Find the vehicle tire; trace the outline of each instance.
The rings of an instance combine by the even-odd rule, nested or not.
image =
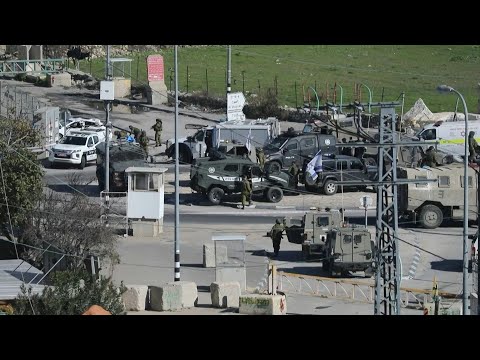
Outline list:
[[[280,172],[282,168],[281,165],[278,161],[273,161],[266,164],[266,172],[270,173],[275,174]]]
[[[81,162],[79,165],[80,170],[81,169],[84,169],[86,165],[86,156],[84,155],[82,155]]]
[[[191,164],[192,161],[191,157],[187,151],[183,149],[179,149],[179,162],[185,164]]]
[[[337,186],[333,180],[326,180],[323,187],[324,194],[329,196],[333,195],[337,193]]]
[[[224,190],[218,187],[212,187],[208,192],[207,196],[209,201],[213,204],[215,205],[219,205],[224,195]]]
[[[281,188],[275,186],[268,188],[268,190],[266,192],[266,198],[269,202],[276,203],[277,203],[283,199],[283,192]]]
[[[420,212],[419,219],[423,227],[427,229],[434,229],[438,227],[442,224],[443,220],[443,215],[442,211],[438,206],[434,205],[425,205]]]

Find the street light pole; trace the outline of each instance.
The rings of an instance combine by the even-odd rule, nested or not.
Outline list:
[[[174,67],[175,73],[174,77],[175,89],[175,120],[174,125],[175,147],[175,217],[175,227],[174,246],[175,250],[174,257],[174,263],[175,267],[174,272],[174,281],[180,281],[180,245],[179,243],[180,239],[179,232],[180,228],[179,215],[179,158],[178,129],[178,60],[178,47],[176,44],[174,47]]]
[[[369,98],[368,109],[370,115],[371,112],[371,107],[372,97],[372,93],[369,87],[366,85],[362,83],[361,85],[365,87],[366,87],[367,91],[368,90],[369,94]]]
[[[464,160],[464,178],[463,182],[464,190],[464,213],[463,236],[463,301],[462,305],[463,311],[463,315],[467,315],[468,303],[467,283],[468,279],[468,191],[469,187],[468,180],[468,112],[465,100],[462,94],[450,86],[445,85],[441,85],[436,89],[441,92],[454,92],[459,96],[463,103],[465,118],[465,142],[464,147],[465,151]]]

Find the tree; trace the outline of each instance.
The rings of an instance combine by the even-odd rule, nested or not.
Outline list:
[[[41,196],[42,192],[42,184],[43,172],[42,168],[36,165],[36,155],[26,148],[38,144],[40,139],[40,135],[38,131],[34,129],[31,123],[24,119],[0,119],[0,232],[11,240],[13,240],[12,227],[22,228],[27,218],[27,214],[35,205]]]
[[[51,286],[45,287],[41,294],[33,294],[32,289],[22,285],[21,291],[14,304],[14,315],[80,315],[93,305],[98,305],[115,315],[120,314],[125,310],[121,296],[126,290],[122,282],[118,288],[108,277],[101,277],[97,280],[93,279],[90,275],[83,271],[75,270],[70,270],[54,273],[51,278]]]

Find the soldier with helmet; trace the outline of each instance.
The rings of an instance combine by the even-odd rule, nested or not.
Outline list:
[[[280,249],[280,246],[283,235],[283,232],[285,228],[285,224],[281,220],[277,218],[275,223],[272,228],[270,234],[272,240],[274,252],[274,257],[277,257]]]

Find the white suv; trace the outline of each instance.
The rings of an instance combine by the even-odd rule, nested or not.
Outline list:
[[[87,162],[91,162],[96,161],[97,155],[95,146],[104,140],[104,134],[91,131],[87,131],[69,131],[66,136],[62,139],[61,143],[55,144],[49,151],[49,160],[51,167],[55,167],[55,165],[60,163],[65,164],[71,164],[78,165],[80,169],[84,168]]]

